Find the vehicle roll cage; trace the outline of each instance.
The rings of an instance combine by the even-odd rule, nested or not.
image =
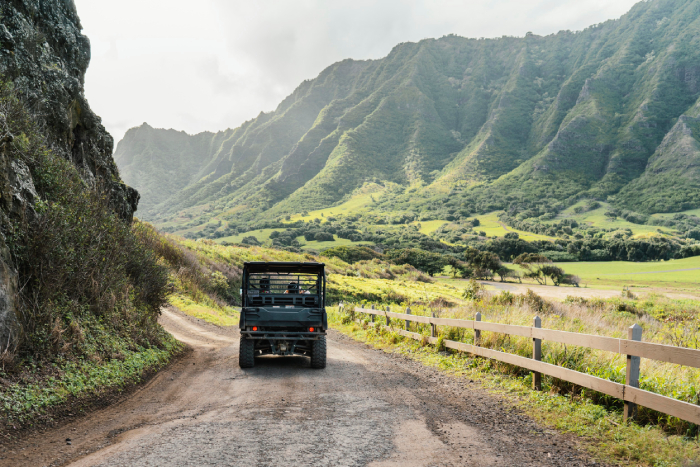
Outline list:
[[[248,262],[244,264],[241,292],[243,307],[264,306],[286,306],[312,308],[325,308],[326,280],[323,263],[302,263]]]

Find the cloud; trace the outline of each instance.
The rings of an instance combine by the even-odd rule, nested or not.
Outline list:
[[[155,127],[174,128],[192,133],[234,127],[264,111],[272,110],[305,79],[315,78],[325,67],[345,58],[376,59],[387,55],[396,44],[454,33],[466,37],[523,36],[528,30],[544,36],[565,29],[576,30],[623,15],[636,0],[513,0],[470,1],[456,0],[254,0],[201,0],[195,3],[188,0],[75,0],[85,33],[91,40],[93,56],[86,78],[86,93],[93,109],[101,116],[117,142],[127,129],[145,121]]]

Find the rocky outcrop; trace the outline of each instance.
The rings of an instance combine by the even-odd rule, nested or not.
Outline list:
[[[139,199],[138,192],[122,183],[112,156],[114,140],[101,123],[101,119],[92,112],[84,95],[84,75],[90,60],[90,44],[88,38],[81,34],[81,26],[73,0],[4,0],[0,4],[0,82],[12,84],[15,93],[31,112],[46,138],[47,146],[74,164],[85,181],[92,186],[101,185],[109,191],[113,208],[124,220],[131,221]],[[6,243],[9,218],[21,218],[32,215],[36,192],[28,168],[21,162],[10,157],[3,147],[14,138],[9,134],[0,134],[0,232],[0,353],[10,345],[16,332],[17,279]]]
[[[45,130],[49,146],[56,152],[70,160],[79,168],[84,179],[93,183],[101,181],[113,186],[111,191],[115,208],[123,217],[130,219],[137,207],[139,193],[121,183],[117,168],[112,156],[114,140],[101,123],[101,119],[92,112],[84,95],[84,75],[90,60],[90,44],[88,38],[80,33],[82,27],[72,0],[5,0],[0,7],[0,79],[12,82],[18,95],[22,98]]]

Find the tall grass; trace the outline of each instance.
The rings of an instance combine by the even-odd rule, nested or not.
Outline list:
[[[614,299],[602,300],[588,300],[571,297],[562,303],[546,301],[529,290],[527,294],[517,295],[505,292],[495,296],[481,290],[474,300],[452,307],[441,304],[412,304],[412,314],[472,320],[478,311],[484,321],[515,325],[532,326],[534,316],[540,316],[544,328],[627,339],[628,328],[634,324],[642,325],[644,341],[698,348],[698,314],[700,303],[674,300],[659,296],[637,303],[633,300]],[[620,383],[625,383],[626,361],[624,356],[609,352],[545,341],[542,344],[543,361]],[[700,369],[681,366],[642,358],[640,388],[694,404],[700,403]],[[582,388],[565,381],[543,375],[543,390],[551,392],[586,398],[613,410],[621,410],[624,402],[609,396]],[[528,357],[532,356],[532,342],[529,338],[482,331],[480,346]],[[670,433],[696,436],[698,430],[696,426],[676,418],[640,406],[638,421],[640,425],[655,424]],[[440,338],[474,344],[474,334],[472,330],[454,327],[438,327]],[[478,359],[480,365],[486,365],[497,371],[527,380],[531,378],[530,372],[518,367],[495,361]],[[430,326],[412,322],[411,329],[427,336],[430,332]],[[405,304],[398,306],[387,302],[381,306],[389,306],[394,312],[403,312]],[[392,326],[403,329],[404,320],[391,320]],[[367,325],[371,325],[369,317],[363,317]],[[348,303],[345,309],[351,309],[354,304]]]

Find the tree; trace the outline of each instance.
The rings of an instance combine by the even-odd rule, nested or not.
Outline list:
[[[317,241],[323,242],[324,241],[334,241],[334,239],[333,235],[327,232],[326,232],[320,231],[322,232],[317,232],[314,236],[314,240]]]
[[[536,253],[523,253],[516,258],[513,263],[520,266],[526,270],[524,277],[536,280],[538,283],[546,285],[546,281],[547,275],[543,273],[543,269],[547,263],[551,263],[551,260],[544,256]]]
[[[580,279],[574,275],[565,273],[563,269],[553,264],[551,260],[544,256],[539,254],[534,254],[526,253],[517,257],[513,263],[522,267],[527,271],[523,277],[535,279],[538,283],[547,285],[547,278],[550,278],[555,286],[563,284],[569,284],[578,286]]]
[[[537,248],[532,244],[519,238],[518,234],[514,232],[510,232],[501,238],[495,238],[487,242],[485,249],[496,254],[501,258],[510,259],[514,258],[523,253],[532,253],[537,251]]]
[[[481,251],[471,247],[468,247],[465,251],[464,255],[467,263],[473,268],[475,277],[487,277],[492,278],[495,273],[502,267],[501,260],[497,254],[487,251]]]
[[[396,264],[408,264],[432,276],[441,272],[448,263],[446,258],[440,254],[430,252],[415,248],[407,248],[403,249],[398,249],[390,250],[386,255],[389,260]]]
[[[546,286],[546,278],[548,277],[551,279],[555,286],[559,286],[562,281],[566,275],[563,270],[559,267],[549,264],[544,264],[539,267],[539,271],[540,275],[544,278],[544,283]]]
[[[247,236],[241,240],[241,243],[244,244],[256,246],[260,246],[261,244],[259,240],[256,237],[252,236]]]
[[[507,267],[503,266],[502,266],[497,270],[495,271],[496,273],[500,278],[500,282],[505,282],[507,278],[511,277],[516,278],[514,277],[518,277],[517,272]]]

